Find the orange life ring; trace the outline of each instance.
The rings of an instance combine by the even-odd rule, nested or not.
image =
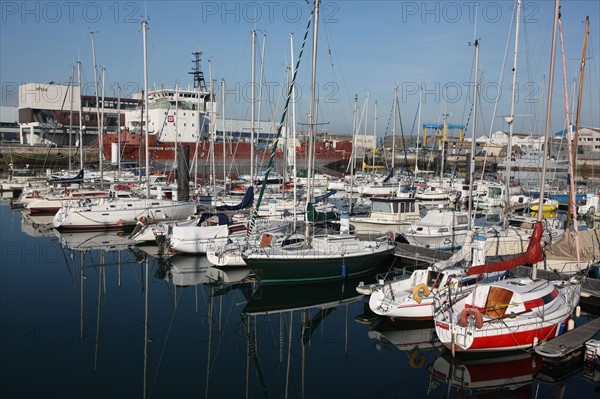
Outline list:
[[[415,346],[412,350],[409,359],[409,363],[412,368],[417,369],[421,368],[423,365],[426,359],[426,355],[424,353],[420,353],[419,351],[419,347]]]
[[[483,319],[482,315],[478,309],[474,308],[466,308],[461,311],[459,318],[461,326],[467,326],[467,317],[470,315],[474,317],[475,319],[475,327],[480,330],[483,326]]]
[[[421,303],[422,299],[420,295],[419,295],[422,290],[422,292],[424,297],[428,297],[430,293],[429,288],[426,284],[422,283],[414,287],[412,294],[414,298],[415,301],[419,304]]]

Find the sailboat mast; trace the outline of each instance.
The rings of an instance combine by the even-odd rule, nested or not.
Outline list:
[[[251,118],[250,139],[251,143],[250,162],[250,177],[251,185],[255,184],[254,183],[255,144],[254,139],[255,141],[255,55],[256,35],[256,31],[252,29],[251,34],[252,47],[251,52]]]
[[[311,204],[313,196],[312,178],[313,174],[313,159],[312,155],[314,150],[313,146],[315,132],[316,100],[316,73],[317,57],[319,6],[320,0],[315,0],[314,5],[313,43],[312,54],[311,83],[311,92],[309,118],[308,145],[307,180],[306,203],[307,207]],[[305,234],[307,240],[310,240],[310,223],[306,223]]]
[[[72,169],[72,139],[73,117],[73,110],[74,92],[73,94],[74,88],[74,82],[75,70],[73,65],[72,70],[70,81],[70,103],[69,126],[69,171],[73,170]]]
[[[95,103],[97,119],[98,142],[99,144],[98,151],[99,149],[99,168],[102,174],[102,169],[103,169],[101,152],[102,152],[101,146],[101,142],[100,137],[101,137],[100,124],[100,112],[99,105],[98,82],[95,47],[94,38],[94,32],[90,32],[91,36],[91,40],[93,64],[94,80],[95,99]]]
[[[422,97],[422,88],[423,87],[419,86],[419,105],[418,112],[417,133],[416,145],[415,158],[415,176],[419,170],[418,166],[419,154],[420,149],[419,148],[420,133],[421,125],[421,119]]]
[[[120,120],[121,112],[120,114],[121,106],[121,90],[120,85],[117,85],[117,135],[118,143],[117,150],[118,148],[117,161],[117,176],[120,180],[121,158],[121,124]]]
[[[510,115],[505,120],[509,126],[509,131],[506,154],[507,158],[505,182],[506,187],[505,200],[506,204],[505,209],[506,214],[504,223],[508,225],[508,214],[510,211],[510,176],[512,157],[512,142],[515,111],[516,94],[517,74],[518,50],[518,44],[520,25],[521,0],[516,0],[517,4],[515,34],[515,41],[513,62],[512,75],[512,83],[511,104]]]
[[[222,103],[222,113],[221,117],[222,123],[222,140],[223,150],[222,148],[223,156],[223,179],[225,192],[227,190],[226,164],[226,144],[225,121],[225,81],[222,77],[221,83]]]
[[[396,127],[396,112],[397,106],[396,108],[397,97],[398,87],[396,84],[394,87],[393,109],[393,113],[392,134],[392,150],[391,169],[393,174],[395,167],[395,149],[396,143],[395,145]]]
[[[78,59],[77,63],[78,73],[79,100],[79,141],[80,163],[80,168],[84,170],[84,158],[83,135],[83,117],[82,112],[81,89],[81,63]]]
[[[294,55],[294,50],[293,33],[290,33],[290,54],[292,79],[291,86],[292,116],[291,126],[292,134],[292,145],[293,151],[289,151],[289,146],[285,149],[292,158],[293,196],[295,202],[297,198],[297,174],[296,153],[295,149],[296,143],[296,112],[295,103],[296,105],[295,96],[294,73],[293,69],[295,64]],[[296,205],[293,208],[293,231],[296,231]]]
[[[315,0],[314,5],[313,43],[311,81],[311,94],[310,105],[309,124],[308,141],[309,139],[308,153],[307,194],[306,196],[308,205],[312,200],[312,186],[313,164],[314,140],[315,133],[316,99],[316,76],[317,56],[318,34],[319,10],[320,0]]]
[[[103,176],[103,145],[104,123],[104,114],[105,92],[105,79],[106,69],[104,66],[102,69],[102,100],[101,115],[99,123],[100,128],[99,129],[99,159],[100,179],[102,185],[104,181]]]
[[[546,171],[548,151],[548,140],[550,133],[550,123],[553,89],[556,45],[558,19],[560,16],[560,0],[555,0],[554,18],[550,56],[550,66],[548,82],[547,104],[545,124],[545,128],[544,145],[542,163],[542,169],[540,186],[539,203],[537,217],[537,221],[541,223],[542,217],[542,211],[545,187]]]
[[[476,38],[474,42],[475,50],[475,61],[473,93],[473,125],[471,142],[470,161],[470,166],[469,175],[471,176],[469,188],[468,215],[468,223],[471,229],[472,228],[473,196],[473,176],[475,168],[475,159],[476,139],[477,117],[478,91],[479,44],[478,40]]]
[[[579,87],[578,99],[576,112],[575,125],[574,139],[573,144],[575,150],[573,153],[573,165],[576,165],[577,150],[578,142],[578,134],[580,119],[581,106],[584,76],[586,55],[587,45],[587,41],[589,34],[589,16],[586,17],[585,33],[582,53],[580,70]],[[575,174],[570,178],[575,179]]]
[[[374,144],[372,156],[372,163],[373,171],[375,171],[375,159],[377,140],[377,130],[378,110],[378,103],[376,99],[374,102],[374,117],[373,121],[374,127],[373,126]]]
[[[148,99],[148,79],[147,56],[147,26],[148,24],[146,20],[142,21],[143,37],[143,58],[144,81],[144,89],[143,100],[145,107],[145,119],[146,123],[145,136],[145,171],[147,191],[147,198],[150,198],[150,193],[149,170],[150,166],[149,153],[149,122]],[[142,126],[143,129],[143,123]]]

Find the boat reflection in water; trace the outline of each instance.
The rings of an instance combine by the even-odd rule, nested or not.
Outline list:
[[[390,345],[401,351],[408,351],[409,359],[409,365],[415,369],[423,367],[430,354],[437,355],[443,346],[437,338],[432,320],[394,320],[388,317],[382,317],[368,334],[369,338],[377,341],[376,348],[378,350],[387,349]]]
[[[40,215],[40,216],[28,214],[30,213],[26,210],[23,210],[20,212],[21,216],[21,232],[31,237],[48,237],[54,235],[52,223],[51,216]]]
[[[125,234],[121,232],[110,231],[68,232],[60,232],[57,230],[53,230],[60,242],[62,246],[74,250],[84,251],[91,250],[118,251],[130,247],[135,244],[135,241],[131,239]]]
[[[184,287],[208,283],[211,281],[206,274],[207,270],[211,265],[205,256],[194,256],[176,255],[171,257],[167,261],[163,263],[164,277],[165,280],[170,280],[176,287]]]
[[[470,397],[497,397],[528,398],[532,396],[534,376],[540,369],[542,365],[542,359],[536,355],[524,351],[505,353],[498,355],[483,354],[452,358],[450,351],[445,350],[443,354],[435,360],[430,370],[432,378],[429,389],[430,393],[439,387],[439,382],[446,384],[448,397],[453,396],[458,397],[468,392]],[[449,395],[454,388],[454,395]]]

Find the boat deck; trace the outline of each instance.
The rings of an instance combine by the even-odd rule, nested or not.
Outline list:
[[[563,358],[584,347],[586,342],[593,337],[600,329],[600,318],[592,321],[582,326],[578,327],[555,338],[549,341],[545,342],[534,348],[535,352],[545,358],[555,359],[557,360]]]
[[[450,251],[443,251],[402,243],[395,243],[395,250],[394,255],[398,257],[404,258],[430,264],[443,260],[449,259],[454,254]]]

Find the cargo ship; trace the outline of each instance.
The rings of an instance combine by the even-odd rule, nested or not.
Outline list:
[[[145,130],[147,125],[148,135],[149,157],[155,168],[160,165],[169,167],[175,158],[175,147],[184,147],[191,166],[196,161],[199,174],[206,174],[213,165],[216,171],[231,170],[238,174],[248,173],[253,152],[256,170],[266,166],[272,151],[277,129],[276,123],[272,121],[256,120],[253,127],[249,120],[224,119],[218,113],[214,95],[206,87],[198,62],[190,73],[194,76],[194,85],[187,88],[156,88],[149,90],[147,110],[143,108],[142,94],[134,95],[140,105],[139,109],[125,111],[125,126],[117,132],[105,133],[103,137],[103,149],[105,157],[115,163],[119,160],[130,162],[145,162]],[[352,140],[336,140],[323,134],[314,140],[314,168],[327,168],[330,172],[345,170],[352,155]],[[306,133],[301,133],[294,139],[284,126],[275,154],[276,167],[282,168],[296,164],[297,170],[307,168],[309,146]]]

